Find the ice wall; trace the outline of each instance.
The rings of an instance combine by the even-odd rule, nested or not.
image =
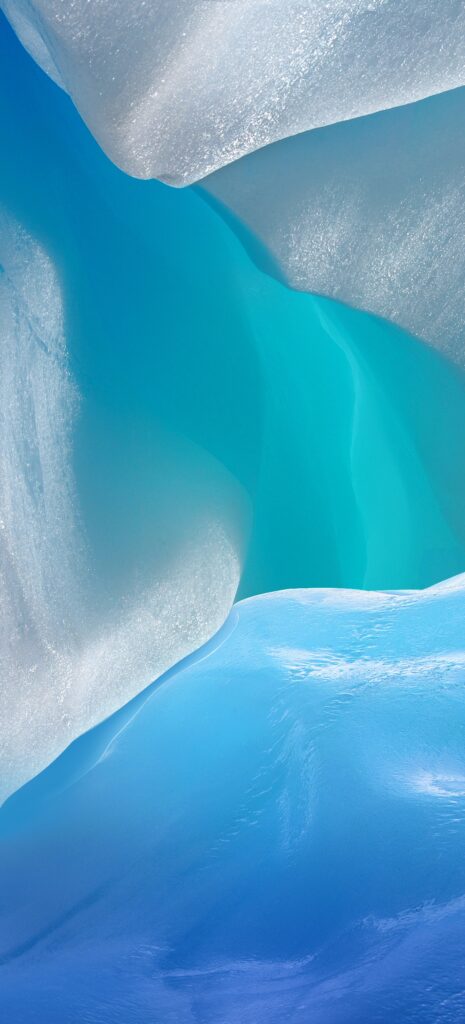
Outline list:
[[[195,181],[219,167],[273,141],[306,130],[405,103],[464,84],[465,48],[465,10],[460,0],[330,0],[122,0],[3,0],[1,5],[25,45],[49,74],[67,89],[90,128],[111,159],[133,175],[159,178],[179,185]]]
[[[465,90],[455,90],[416,104],[285,140],[249,156],[209,177],[203,186],[238,216],[268,247],[284,280],[293,287],[327,295],[387,318],[429,342],[463,366],[465,362],[465,249],[462,243],[465,229],[465,136],[460,127],[465,119]]]
[[[137,1024],[154,1020],[179,1024],[257,1021],[326,1024],[461,1021],[464,1015],[465,968],[463,963],[465,800],[465,653],[463,641],[465,579],[420,593],[387,594],[334,591],[297,591],[260,597],[238,604],[220,635],[157,686],[79,742],[0,810],[0,865],[3,889],[0,929],[0,1007],[5,1019],[52,1024],[90,1020],[110,1024]]]
[[[155,210],[151,198],[139,208],[139,183],[128,180],[103,157],[62,92],[58,92],[24,54],[2,18],[0,33],[0,118],[2,126],[0,245],[0,588],[2,684],[0,690],[0,800],[40,770],[80,734],[112,712],[214,632],[223,623],[237,592],[243,556],[247,502],[244,488],[226,466],[228,421],[211,413],[226,363],[212,368],[204,386],[202,368],[195,387],[193,334],[202,341],[207,363],[226,319],[233,337],[241,336],[241,316],[228,307],[228,259],[216,251],[218,313],[212,305],[205,330],[202,257],[197,278],[189,271],[191,293],[184,286],[191,253],[180,256],[202,232],[202,213],[215,222],[200,200],[156,185]],[[164,195],[188,199],[185,233],[182,213],[164,207]],[[221,462],[204,434],[211,419]],[[249,377],[242,364],[243,416]],[[146,244],[154,227],[155,245]]]
[[[221,624],[234,598],[240,575],[239,555],[215,511],[201,513],[191,492],[191,536],[175,531],[179,549],[168,553],[147,578],[143,562],[151,563],[151,551],[133,545],[130,503],[124,532],[112,552],[115,563],[129,561],[129,571],[110,574],[88,542],[90,522],[81,512],[82,474],[78,491],[72,458],[81,398],[69,372],[60,285],[52,262],[41,246],[4,213],[0,215],[0,310],[1,314],[0,389],[0,587],[2,674],[0,705],[0,799],[49,763],[73,738],[108,715],[174,662],[204,641]],[[167,542],[159,507],[150,509],[165,546]],[[111,482],[111,466],[100,468],[107,487]],[[98,458],[98,437],[94,437],[97,453],[87,450],[86,459]],[[120,479],[122,491],[131,481]]]

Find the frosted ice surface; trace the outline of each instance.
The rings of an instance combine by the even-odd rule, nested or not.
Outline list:
[[[464,84],[465,50],[465,8],[461,0],[271,0],[79,0],[2,0],[2,7],[27,48],[46,71],[67,88],[88,125],[110,157],[133,176],[158,177],[179,185],[192,182],[242,155],[288,135],[404,103]]]
[[[465,119],[465,90],[460,89],[413,104],[279,142],[217,172],[202,184],[227,206],[268,246],[288,285],[326,295],[390,319],[465,365],[465,245],[465,136],[461,128]]]
[[[39,20],[33,7],[28,0],[21,0],[16,1],[5,0],[5,4],[1,5],[11,21],[20,40],[37,62],[52,79],[57,84],[64,88],[63,82],[55,65],[47,44],[42,34]]]
[[[165,669],[205,641],[222,624],[233,601],[241,569],[237,555],[220,522],[213,516],[200,524],[190,545],[182,547],[151,586],[145,582],[106,596],[88,547],[72,470],[72,429],[79,412],[79,397],[68,370],[60,285],[53,263],[40,245],[7,215],[0,212],[0,532],[0,647],[2,654],[0,701],[0,800],[50,762],[72,739],[119,707]]]

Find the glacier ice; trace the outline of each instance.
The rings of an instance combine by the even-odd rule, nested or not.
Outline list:
[[[129,574],[119,581],[120,593],[115,596],[115,579],[103,587],[98,557],[88,549],[72,465],[71,428],[79,410],[79,395],[68,370],[60,290],[55,269],[42,248],[5,214],[0,215],[0,305],[1,317],[0,432],[2,455],[0,474],[0,585],[2,677],[0,704],[0,799],[46,765],[77,735],[108,715],[170,665],[204,641],[221,624],[235,597],[241,568],[238,553],[221,519],[217,522],[214,511],[199,518],[192,501],[191,539],[178,535],[179,549],[148,583],[141,563],[136,583]],[[121,543],[114,557],[125,557]],[[150,551],[132,557],[150,559]],[[158,529],[163,529],[159,512]]]
[[[324,1024],[461,1021],[464,1015],[465,757],[465,652],[463,644],[465,576],[424,592],[384,593],[303,590],[257,597],[238,604],[219,635],[107,722],[80,739],[51,767],[7,802],[0,812],[0,867],[3,889],[0,929],[0,1007],[5,1019],[56,1024],[98,1021],[102,1024],[180,1024],[257,1021]]]
[[[2,669],[0,693],[0,1017],[23,1024],[231,1024],[267,1020],[271,1024],[449,1023],[465,1019],[464,923],[465,725],[464,575],[428,587],[465,566],[465,377],[459,368],[386,321],[306,291],[309,287],[392,319],[463,362],[463,142],[457,129],[464,110],[463,74],[465,10],[462,2],[374,0],[152,0],[4,0],[3,8],[47,79],[0,16],[0,602]],[[100,150],[66,93],[112,159],[134,174],[185,184],[228,162],[199,189],[174,190],[124,175]],[[293,132],[295,138],[250,152]]]
[[[197,190],[172,190],[159,183],[129,179],[104,157],[67,99],[34,65],[3,20],[0,26],[1,214],[1,388],[0,445],[2,449],[0,593],[5,654],[0,722],[1,791],[4,796],[52,759],[75,736],[115,709],[214,631],[227,615],[239,583],[241,596],[284,587],[322,585],[395,588],[426,585],[460,570],[465,563],[465,385],[462,375],[431,351],[382,321],[287,288],[257,269],[233,233]]]
[[[42,67],[69,91],[87,124],[110,157],[130,174],[184,184],[195,181],[221,166],[279,138],[415,100],[465,83],[465,10],[461,0],[269,0],[98,0],[2,0],[1,6],[24,43]]]
[[[277,143],[215,173],[202,184],[257,235],[275,258],[275,267],[289,285],[329,296],[387,318],[434,345],[463,366],[465,362],[465,250],[462,242],[465,228],[465,137],[461,128],[465,115],[465,90],[459,89],[418,103],[316,131]]]

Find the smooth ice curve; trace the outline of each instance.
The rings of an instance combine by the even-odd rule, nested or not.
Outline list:
[[[320,590],[280,592],[237,604],[225,628],[209,644],[98,729],[80,739],[39,778],[13,797],[0,812],[0,868],[4,886],[0,932],[2,1007],[8,1020],[60,1022],[87,1019],[133,1024],[156,1019],[180,1024],[257,1021],[326,1024],[404,1021],[460,1021],[464,1014],[465,759],[463,750],[465,657],[463,640],[464,576],[424,592],[394,594]]]
[[[307,130],[416,100],[464,84],[465,59],[465,7],[454,0],[330,0],[176,0],[104,0],[96,5],[80,0],[2,0],[1,6],[23,42],[44,70],[69,92],[88,126],[111,159],[133,176],[156,177],[180,186],[196,181],[220,167],[275,140]]]

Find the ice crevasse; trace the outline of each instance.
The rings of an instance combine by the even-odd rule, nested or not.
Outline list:
[[[464,84],[465,50],[465,10],[460,0],[333,0],[321,4],[320,0],[127,0],[106,0],[97,4],[66,0],[3,0],[3,8],[26,47],[51,77],[69,92],[87,124],[110,158],[132,175],[184,185],[221,170],[207,181],[206,188],[252,230],[272,253],[283,279],[292,286],[326,295],[388,318],[463,363],[463,289],[464,169],[463,136],[456,126],[463,121],[463,93],[450,93]],[[440,93],[439,99],[404,111],[398,108]]]
[[[120,172],[102,153],[66,96],[33,64],[3,19],[0,28],[0,107],[3,145],[0,164],[1,440],[0,542],[3,679],[0,715],[0,770],[2,799],[42,769],[78,735],[110,714],[219,629],[239,591],[240,597],[291,587],[421,588],[462,570],[465,557],[465,386],[462,375],[428,348],[382,321],[288,288],[258,268],[254,239],[204,201],[205,191],[171,189],[156,181],[138,181]]]

